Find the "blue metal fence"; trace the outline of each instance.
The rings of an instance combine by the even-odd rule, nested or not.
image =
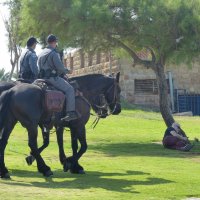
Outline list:
[[[176,95],[176,100],[175,104],[176,112],[183,112],[192,111],[193,115],[200,115],[200,94],[193,94],[185,93],[187,92],[183,90],[181,91],[177,91],[179,90],[175,91]]]

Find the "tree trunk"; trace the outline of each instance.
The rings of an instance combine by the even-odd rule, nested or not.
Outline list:
[[[15,66],[15,64],[12,64],[12,68],[8,79],[9,82],[11,80],[14,72]]]
[[[159,97],[159,101],[160,111],[163,118],[167,127],[171,126],[174,121],[170,108],[170,101],[168,95],[168,90],[167,83],[164,71],[164,62],[165,60],[163,56],[160,56],[160,60],[156,63],[156,57],[154,51],[150,48],[148,48],[149,52],[151,53],[152,59],[153,60],[143,60],[137,55],[136,51],[135,51],[130,48],[125,44],[119,40],[115,38],[112,37],[111,39],[115,42],[115,44],[121,47],[132,57],[134,61],[134,65],[137,64],[141,65],[147,68],[150,68],[155,72],[158,86]]]
[[[155,72],[158,86],[159,97],[159,101],[160,111],[163,118],[167,127],[171,126],[174,121],[174,119],[171,112],[170,107],[170,101],[168,95],[168,88],[166,79],[164,69],[164,65],[158,63],[155,68],[154,71]]]

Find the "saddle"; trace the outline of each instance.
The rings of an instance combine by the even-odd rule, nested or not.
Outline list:
[[[22,78],[18,78],[20,79],[17,79],[16,83],[25,83],[34,84],[40,87],[42,90],[44,94],[44,100],[43,102],[46,113],[50,114],[60,112],[63,110],[64,103],[65,101],[65,97],[64,93],[59,90],[58,90],[46,79],[37,79],[33,82],[30,81]],[[70,85],[75,89],[75,96],[82,96],[82,92],[80,92],[78,83],[74,80],[75,81],[69,81]]]
[[[65,100],[65,96],[61,91],[53,90],[46,90],[45,93],[45,98],[44,102],[45,108],[47,112],[61,112],[63,109],[64,104]]]
[[[65,100],[65,96],[64,93],[58,90],[54,87],[53,86],[48,80],[40,79],[38,79],[34,81],[34,84],[40,87],[44,92],[44,105],[46,112],[50,113],[61,112],[63,109],[64,104]],[[70,82],[71,85],[76,89],[78,88],[78,84],[75,82]]]

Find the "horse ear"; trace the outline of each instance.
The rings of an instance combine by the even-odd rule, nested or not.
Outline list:
[[[119,71],[116,75],[116,82],[119,83],[120,76],[120,72]]]

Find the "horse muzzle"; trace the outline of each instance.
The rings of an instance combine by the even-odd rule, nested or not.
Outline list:
[[[121,104],[120,103],[116,103],[113,108],[112,111],[112,115],[118,115],[121,111]]]

